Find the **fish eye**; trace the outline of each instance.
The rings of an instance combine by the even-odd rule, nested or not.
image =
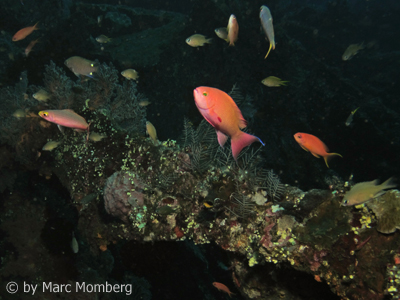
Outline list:
[[[48,112],[43,112],[43,116],[47,117],[48,116]]]
[[[296,136],[299,138],[301,138],[301,135]]]
[[[343,205],[347,205],[349,201],[346,199],[345,198],[342,202]]]
[[[204,95],[202,96],[208,96],[208,93],[206,92],[201,93]]]
[[[189,37],[187,40],[186,38],[186,42],[188,42],[188,44],[191,40]]]

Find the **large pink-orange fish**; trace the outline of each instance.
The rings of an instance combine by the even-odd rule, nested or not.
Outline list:
[[[20,30],[13,36],[12,41],[17,41],[25,39],[28,35],[30,35],[33,31],[38,29],[37,26],[38,22],[33,26],[27,27]]]
[[[238,107],[231,97],[226,93],[216,88],[202,86],[197,88],[193,91],[196,106],[205,119],[215,128],[220,146],[223,147],[229,135],[231,139],[231,144],[232,154],[235,160],[236,160],[240,152],[244,147],[248,146],[257,140],[263,145],[265,144],[257,137],[244,132],[240,130],[246,127],[247,123]]]
[[[72,128],[78,131],[85,131],[89,129],[89,125],[84,118],[76,113],[72,110],[68,109],[62,110],[52,110],[40,111],[38,114],[39,116],[48,121],[56,124],[59,126]]]
[[[299,143],[299,144],[305,151],[309,151],[312,155],[318,158],[321,156],[323,157],[328,168],[329,168],[328,161],[329,158],[336,155],[341,157],[343,156],[337,153],[328,153],[329,149],[327,147],[320,139],[313,135],[299,132],[294,135],[295,140]]]

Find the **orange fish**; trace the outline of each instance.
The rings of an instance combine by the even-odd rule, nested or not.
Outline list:
[[[55,110],[39,111],[39,116],[48,121],[57,124],[60,128],[60,126],[72,128],[77,131],[81,131],[88,130],[89,125],[84,118],[77,114],[73,110],[67,109],[62,110]]]
[[[27,27],[20,30],[13,36],[12,41],[17,41],[25,39],[28,35],[30,35],[33,31],[38,29],[37,26],[38,22],[33,26]]]
[[[236,18],[235,15],[232,14],[229,19],[227,28],[228,34],[229,46],[234,46],[234,44],[238,38],[239,26]]]
[[[294,138],[303,149],[310,152],[313,155],[318,158],[321,156],[324,157],[325,163],[329,169],[328,160],[331,156],[337,155],[341,157],[343,156],[337,153],[328,153],[329,149],[327,147],[320,139],[313,135],[299,132],[294,135]]]
[[[28,56],[29,54],[32,50],[32,49],[38,41],[40,39],[36,39],[36,40],[30,42],[30,43],[25,50],[25,55]]]
[[[257,137],[244,132],[240,130],[246,127],[248,123],[244,119],[240,110],[230,96],[224,92],[216,88],[202,86],[197,88],[193,91],[196,106],[205,119],[215,128],[220,146],[223,147],[229,135],[231,142],[232,155],[236,161],[240,151],[245,147],[258,140],[264,147],[264,143]]]
[[[231,298],[231,294],[234,295],[234,293],[230,291],[228,287],[225,285],[221,283],[217,282],[213,282],[213,286],[217,288],[218,290],[226,292]]]

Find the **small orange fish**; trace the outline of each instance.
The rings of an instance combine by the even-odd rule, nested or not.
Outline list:
[[[221,283],[217,282],[213,282],[213,286],[217,288],[218,290],[226,292],[231,298],[231,294],[234,295],[236,295],[232,292],[231,292],[227,286]]]
[[[56,124],[59,126],[67,127],[75,129],[77,131],[85,131],[89,129],[89,125],[84,118],[76,113],[72,110],[68,109],[62,110],[54,110],[40,111],[38,114],[39,116],[48,121]]]
[[[331,156],[337,155],[341,157],[343,156],[337,153],[328,153],[329,149],[327,147],[320,139],[313,135],[299,132],[294,135],[295,140],[299,143],[299,144],[305,151],[309,151],[312,155],[318,158],[321,156],[324,157],[325,163],[329,169],[328,160]]]
[[[33,26],[27,27],[20,30],[13,36],[12,41],[17,41],[25,39],[28,35],[30,35],[33,31],[38,29],[37,26],[38,22]]]
[[[240,130],[247,126],[247,122],[243,117],[241,112],[232,98],[224,92],[216,88],[203,86],[195,88],[194,92],[195,103],[199,111],[208,122],[215,128],[220,146],[223,147],[229,136],[231,139],[231,144],[232,154],[235,160],[237,160],[237,158],[242,149],[256,141],[259,141],[264,147],[264,143],[257,137],[244,132]]]
[[[235,15],[232,14],[229,19],[227,29],[228,34],[229,46],[234,46],[234,44],[237,40],[238,38],[239,26],[236,18]]]
[[[28,56],[29,54],[32,50],[32,49],[38,41],[40,39],[36,39],[36,40],[30,42],[30,43],[25,50],[25,55]]]

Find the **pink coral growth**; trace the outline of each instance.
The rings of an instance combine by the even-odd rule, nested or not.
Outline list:
[[[129,172],[116,172],[107,179],[104,191],[104,196],[105,208],[108,213],[119,218],[124,222],[128,222],[128,217],[133,207],[142,206],[144,205],[144,196],[143,192],[144,184],[136,174]]]
[[[266,226],[264,230],[265,234],[260,241],[260,245],[261,244],[266,248],[268,248],[272,246],[272,241],[271,243],[272,237],[271,233],[270,235],[270,230],[274,227],[276,223],[272,221],[272,223],[271,223]],[[268,224],[270,222],[270,220],[266,215],[265,219]]]
[[[309,262],[311,266],[310,267],[311,271],[317,271],[319,268],[320,267],[322,258],[328,254],[329,253],[325,250],[321,250],[321,251],[314,252],[313,257],[313,259],[308,259]]]

